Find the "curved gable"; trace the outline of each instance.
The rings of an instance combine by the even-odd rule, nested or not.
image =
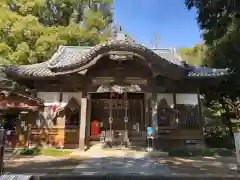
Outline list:
[[[207,78],[211,77],[222,76],[228,73],[226,69],[218,70],[213,69],[209,68],[206,72],[206,68],[197,67],[193,67],[187,64],[182,62],[180,57],[174,49],[149,49],[143,46],[130,41],[122,40],[112,40],[98,45],[93,47],[71,46],[60,46],[57,52],[53,55],[51,59],[45,62],[36,64],[20,66],[8,66],[4,69],[7,76],[13,79],[44,79],[42,78],[57,79],[57,75],[63,75],[67,74],[76,73],[84,75],[88,68],[93,66],[102,56],[107,56],[111,59],[119,61],[132,60],[141,61],[148,66],[155,76],[161,75],[169,78],[180,79],[183,77],[189,78],[202,77]]]
[[[54,72],[74,71],[75,70],[80,71],[88,68],[92,65],[95,64],[98,59],[105,55],[118,54],[129,56],[135,56],[145,60],[147,64],[151,67],[155,65],[159,66],[163,68],[167,68],[167,66],[171,66],[171,68],[184,68],[183,64],[177,58],[173,53],[170,55],[169,51],[164,53],[164,52],[157,50],[151,50],[141,45],[132,42],[126,41],[118,41],[110,41],[93,47],[87,51],[83,52],[77,52],[76,49],[68,49],[68,48],[60,50],[61,52],[58,57],[50,60],[48,67]],[[171,58],[167,59],[163,58],[164,55]]]

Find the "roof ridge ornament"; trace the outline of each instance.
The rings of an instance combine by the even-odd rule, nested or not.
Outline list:
[[[135,42],[135,41],[128,33],[124,32],[122,26],[118,25],[114,25],[113,28],[113,32],[111,37],[110,40],[126,41],[128,41]]]

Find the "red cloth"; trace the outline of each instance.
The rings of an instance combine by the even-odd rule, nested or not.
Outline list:
[[[55,112],[57,108],[57,105],[53,105],[51,108],[53,112]]]

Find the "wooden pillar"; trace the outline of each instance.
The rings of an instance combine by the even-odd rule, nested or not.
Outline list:
[[[87,96],[87,117],[86,122],[87,122],[86,126],[85,139],[85,144],[88,146],[90,142],[90,127],[91,123],[90,125],[91,121],[90,123],[91,119],[91,94],[88,93]]]
[[[173,100],[174,110],[176,107],[176,103],[177,105],[176,98],[176,93],[173,93]]]
[[[202,137],[204,136],[204,130],[203,126],[204,124],[204,120],[202,104],[200,96],[200,91],[201,90],[197,89],[197,93],[198,105],[198,112],[199,122],[199,126]]]
[[[177,96],[175,92],[173,94],[173,107],[175,111],[176,125],[177,129],[179,126],[179,122],[180,124],[179,119],[179,114],[177,110],[177,106],[175,105],[177,105],[176,96]]]
[[[152,100],[151,98],[152,102],[152,105],[151,103],[152,107],[151,106],[152,110],[152,116],[151,121],[152,119],[153,134],[155,135],[158,130],[158,126],[157,111],[157,102],[158,104],[157,99],[157,93],[153,92],[152,95]]]
[[[148,97],[148,93],[144,93],[144,99],[145,113],[145,130],[148,126],[149,122],[149,113],[148,115],[149,111]]]
[[[88,103],[86,93],[83,92],[82,94],[81,103],[80,119],[79,140],[79,149],[80,151],[84,151],[85,147],[85,136],[86,132],[87,118],[87,101]]]

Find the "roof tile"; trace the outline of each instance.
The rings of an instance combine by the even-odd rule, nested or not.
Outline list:
[[[25,77],[49,77],[56,76],[56,73],[52,71],[52,68],[67,67],[75,65],[73,64],[78,64],[80,60],[91,59],[94,53],[98,51],[102,48],[108,47],[110,44],[113,48],[119,44],[122,44],[131,46],[131,43],[123,41],[124,42],[114,41],[109,41],[104,44],[100,44],[96,46],[92,47],[72,46],[60,46],[57,52],[53,55],[51,59],[45,62],[31,65],[18,66],[16,67],[13,66],[6,68],[6,74],[14,74],[18,76]],[[184,69],[188,72],[188,77],[210,77],[223,76],[228,74],[228,69],[215,69],[199,67],[195,66],[187,65],[181,61],[181,57],[178,54],[175,49],[171,48],[167,49],[168,48],[162,49],[148,49],[140,45],[133,44],[133,48],[139,48],[139,51],[150,54],[156,59],[161,59],[165,60],[168,64],[172,64]]]

